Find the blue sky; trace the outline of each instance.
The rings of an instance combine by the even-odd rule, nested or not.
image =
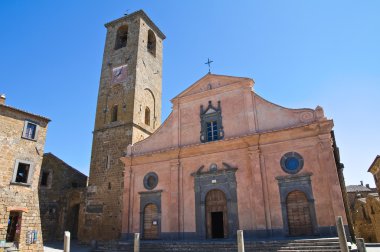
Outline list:
[[[337,142],[340,149],[347,184],[359,184],[361,180],[374,186],[373,177],[366,171],[379,151],[380,63],[380,1],[307,1],[295,0],[279,1],[228,0],[211,1],[146,0],[132,1],[110,0],[85,0],[27,1],[1,0],[0,5],[0,57],[0,93],[7,94],[7,104],[49,117],[52,121],[49,126],[45,151],[53,153],[74,167],[88,175],[98,86],[106,30],[104,24],[123,15],[126,11],[130,13],[142,8],[168,37],[164,42],[163,85],[163,121],[170,112],[171,106],[169,100],[207,73],[208,69],[204,63],[209,56],[213,61],[212,73],[254,78],[256,83],[253,90],[268,100],[286,107],[295,108],[322,106],[328,118],[334,119]]]

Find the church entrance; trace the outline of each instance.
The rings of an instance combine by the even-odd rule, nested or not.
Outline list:
[[[302,236],[313,235],[313,228],[312,224],[309,204],[306,196],[303,192],[299,191],[293,191],[288,194],[286,202],[286,205],[288,217],[289,235],[292,236]]]
[[[143,224],[143,238],[146,239],[158,239],[158,210],[156,205],[151,203],[146,205],[144,209]]]
[[[207,193],[206,198],[206,222],[207,238],[212,239],[227,238],[228,234],[228,226],[227,203],[225,195],[222,191],[218,190],[212,190]]]

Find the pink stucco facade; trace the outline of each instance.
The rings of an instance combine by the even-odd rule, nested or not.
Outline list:
[[[206,238],[207,226],[204,219],[205,211],[199,204],[204,204],[201,194],[198,203],[197,194],[198,187],[195,181],[198,172],[203,193],[218,187],[219,181],[223,180],[223,169],[233,168],[235,182],[231,182],[228,188],[236,194],[236,199],[227,197],[228,210],[238,219],[228,223],[228,229],[245,229],[247,236],[254,238],[284,236],[289,235],[286,199],[289,190],[305,190],[311,210],[313,229],[313,236],[335,236],[335,216],[346,216],[333,153],[331,134],[334,122],[326,118],[321,107],[314,109],[288,109],[269,102],[257,95],[253,90],[254,80],[245,78],[208,74],[202,78],[172,100],[173,108],[172,113],[155,133],[146,139],[128,147],[125,157],[121,158],[125,166],[122,221],[122,232],[125,237],[135,232],[144,233],[144,205],[153,197],[152,203],[159,205],[159,229],[158,238]],[[224,135],[222,140],[203,143],[200,140],[201,125],[200,120],[200,106],[207,108],[210,101],[215,106],[220,101]],[[286,173],[281,167],[281,158],[288,152],[296,152],[302,156],[304,164],[302,169],[296,174]],[[144,177],[153,171],[158,177],[157,186],[149,191],[144,185]],[[212,164],[216,164],[219,174],[215,177],[209,168]],[[230,201],[236,203],[236,208],[229,208]],[[231,237],[232,232],[224,237]],[[210,183],[205,182],[209,177]],[[283,182],[284,187],[279,186]]]

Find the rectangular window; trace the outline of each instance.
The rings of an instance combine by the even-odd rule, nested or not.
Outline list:
[[[30,169],[30,164],[22,163],[20,162],[18,165],[16,177],[15,182],[22,183],[27,183],[28,181],[28,177]]]
[[[206,122],[207,132],[207,141],[214,141],[218,140],[218,130],[217,123],[216,121]]]
[[[43,171],[42,173],[41,184],[39,185],[43,186],[47,186],[48,184],[48,182],[49,172]]]
[[[32,173],[33,167],[32,163],[28,161],[18,160],[16,160],[15,165],[13,177],[11,183],[15,183],[29,185],[31,184]]]
[[[24,129],[23,134],[23,138],[34,140],[38,139],[37,138],[37,127],[38,125],[29,121],[25,121]]]

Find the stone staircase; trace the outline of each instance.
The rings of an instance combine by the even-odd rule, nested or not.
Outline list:
[[[281,252],[290,252],[295,251],[304,252],[309,252],[313,251],[318,252],[336,252],[341,251],[339,245],[339,240],[336,238],[323,238],[319,239],[310,239],[290,240],[268,241],[245,241],[245,252],[272,252],[276,251]],[[224,240],[220,241],[216,240],[210,241],[141,241],[140,246],[140,252],[233,252],[237,251],[237,246],[236,241],[230,240]],[[120,241],[118,242],[99,243],[96,249],[92,250],[94,252],[133,252],[133,242],[131,241],[126,242]]]

